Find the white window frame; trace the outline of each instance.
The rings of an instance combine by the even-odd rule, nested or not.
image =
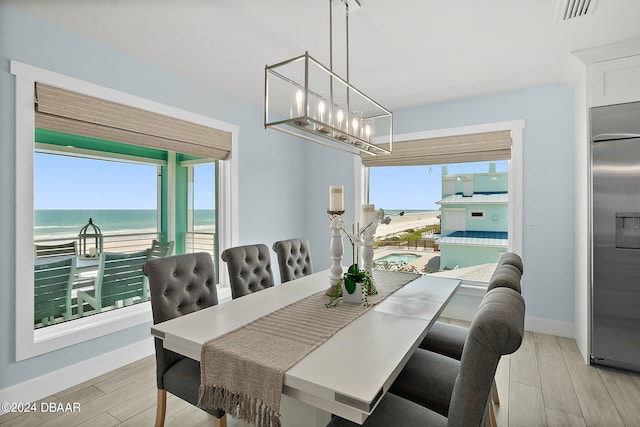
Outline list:
[[[221,247],[228,247],[236,244],[238,234],[237,225],[238,202],[233,190],[237,187],[237,156],[238,126],[198,114],[111,89],[16,61],[11,59],[10,72],[15,76],[16,98],[16,139],[15,143],[16,159],[15,253],[16,331],[16,361],[22,360],[76,344],[152,321],[150,306],[148,302],[52,326],[34,330],[33,309],[33,245],[34,229],[33,216],[34,131],[35,127],[34,96],[35,81],[110,101],[230,132],[232,136],[232,153],[227,160],[219,161],[220,173],[219,193],[220,201]],[[171,220],[169,226],[169,237],[176,235]],[[169,191],[169,197],[175,197],[175,188]]]

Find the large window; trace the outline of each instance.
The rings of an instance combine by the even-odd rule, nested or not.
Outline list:
[[[395,136],[392,156],[362,157],[363,172],[361,181],[362,203],[371,203],[384,210],[393,217],[390,225],[380,225],[377,230],[376,252],[374,256],[378,268],[401,269],[462,279],[464,284],[486,284],[500,255],[507,250],[522,255],[522,200],[523,120],[509,121],[423,131]],[[464,286],[465,292],[482,292],[482,287]]]
[[[155,226],[150,225],[153,219],[144,219],[150,233],[163,241],[173,241],[175,252],[184,251],[184,235],[187,230],[188,165],[180,165],[181,160],[209,157],[220,159],[217,163],[219,180],[215,181],[216,196],[222,199],[220,209],[216,209],[216,218],[221,226],[216,236],[225,247],[234,245],[234,230],[231,225],[237,202],[231,196],[237,178],[235,173],[236,161],[227,157],[232,145],[236,143],[237,126],[17,62],[11,60],[11,73],[15,75],[16,97],[16,196],[15,245],[16,339],[15,358],[20,360],[150,322],[151,316],[149,301],[132,304],[125,302],[122,309],[101,311],[99,315],[85,316],[71,322],[60,322],[48,327],[37,328],[34,321],[36,255],[34,242],[47,239],[36,223],[41,224],[46,204],[41,204],[50,194],[37,194],[37,187],[50,184],[38,176],[44,156],[73,157],[83,163],[63,167],[71,182],[55,183],[56,193],[67,195],[78,203],[67,205],[67,210],[104,210],[89,204],[82,204],[88,196],[79,192],[78,182],[94,182],[94,189],[102,188],[103,196],[110,194],[97,180],[112,180],[108,188],[119,193],[122,200],[157,200],[157,206],[132,205],[146,211],[156,210]],[[121,184],[117,179],[125,172],[107,178],[93,166],[85,169],[92,161],[111,163],[115,167],[151,167],[150,184],[139,190],[129,190],[138,183],[128,182]],[[71,142],[42,141],[38,136],[39,128],[71,136]],[[104,222],[95,221],[104,234],[106,248],[110,229],[106,224],[117,216],[113,214]],[[80,146],[73,135],[93,139],[88,146]],[[128,144],[128,153],[111,144]],[[184,157],[170,150],[178,150],[189,154]],[[77,239],[74,250],[81,252]],[[113,110],[115,115],[102,113]],[[91,109],[94,103],[101,108]],[[118,252],[129,252],[119,247]],[[48,178],[54,183],[56,176]]]

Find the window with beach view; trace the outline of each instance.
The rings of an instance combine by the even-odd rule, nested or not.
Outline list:
[[[105,141],[99,143],[101,151],[77,147],[76,137],[63,135],[70,145],[37,143],[34,158],[34,329],[149,301],[149,290],[141,267],[149,258],[187,252],[208,252],[217,260],[216,208],[217,198],[217,161]],[[176,240],[167,238],[171,227]],[[170,186],[175,186],[175,197],[170,196]],[[43,138],[52,137],[44,131]],[[175,166],[167,167],[171,161]]]
[[[120,307],[139,303],[149,300],[140,266],[145,262],[153,240],[161,240],[158,200],[159,165],[107,157],[100,158],[47,149],[36,150],[34,158],[34,243],[35,252],[34,269],[34,327],[38,328]],[[93,236],[81,237],[81,231],[89,222],[99,228],[87,227],[87,234],[101,234],[99,243]],[[105,253],[104,261],[99,253]]]
[[[507,251],[508,243],[508,161],[493,161],[442,165],[369,167],[369,201],[385,211],[392,219],[391,224],[378,226],[376,236],[374,266],[381,269],[401,270],[458,277],[470,282],[487,283],[501,254]]]

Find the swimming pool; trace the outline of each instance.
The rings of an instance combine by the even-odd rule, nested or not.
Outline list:
[[[379,262],[382,261],[390,262],[403,263],[408,264],[420,258],[422,255],[418,255],[409,253],[405,254],[401,253],[393,253],[377,259],[375,261]]]

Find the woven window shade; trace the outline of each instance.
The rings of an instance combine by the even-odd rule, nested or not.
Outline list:
[[[40,83],[36,83],[35,126],[40,128],[97,138],[221,160],[227,159],[231,148],[231,133],[167,116],[58,88]]]
[[[511,158],[511,138],[510,131],[500,131],[435,138],[404,141],[397,141],[393,143],[393,151],[391,155],[362,156],[362,162],[366,167],[381,166],[396,166],[429,165],[471,162],[494,160],[506,160]]]

